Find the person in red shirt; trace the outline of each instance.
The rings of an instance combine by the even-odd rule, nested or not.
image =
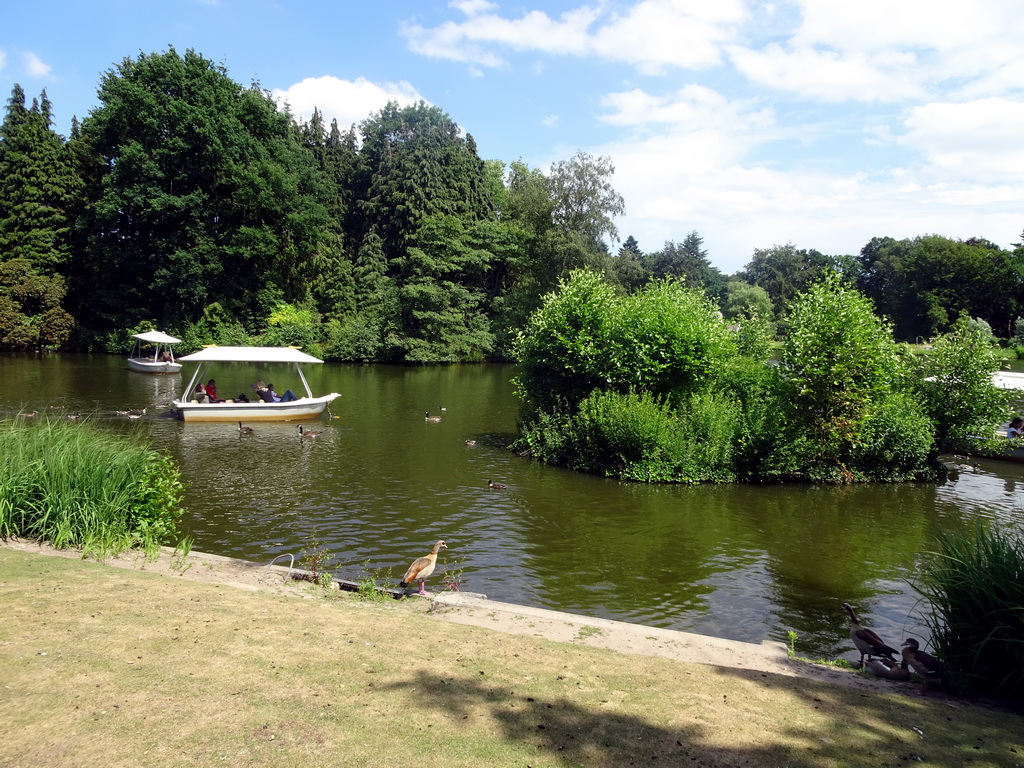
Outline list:
[[[219,400],[217,396],[216,383],[214,379],[210,379],[205,387],[205,391],[210,402],[224,402]]]

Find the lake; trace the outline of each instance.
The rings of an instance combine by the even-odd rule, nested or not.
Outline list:
[[[516,432],[517,407],[508,364],[425,367],[326,364],[304,368],[314,393],[342,392],[320,422],[304,422],[325,432],[316,439],[301,439],[294,423],[256,423],[254,435],[240,435],[236,424],[186,424],[169,416],[168,403],[188,382],[191,366],[179,377],[131,373],[122,358],[103,355],[3,355],[0,367],[0,416],[38,409],[40,418],[59,418],[75,410],[103,429],[140,436],[177,459],[186,483],[185,532],[194,537],[196,550],[266,562],[289,552],[297,557],[316,540],[336,556],[335,575],[353,581],[371,574],[397,582],[408,563],[443,538],[449,545],[427,587],[440,590],[444,569],[463,569],[463,589],[504,601],[753,642],[798,634],[797,649],[803,656],[852,658],[843,600],[860,608],[862,620],[895,645],[911,634],[926,638],[910,583],[939,531],[982,519],[1019,533],[1024,527],[1024,466],[989,460],[942,483],[829,487],[793,486],[648,486],[582,475],[525,460],[505,448]],[[222,398],[248,392],[257,378],[302,391],[293,369],[227,363],[213,370]],[[130,421],[114,411],[146,407],[145,418]],[[506,490],[490,490],[489,479],[508,485]],[[425,411],[443,418],[437,423],[424,421]]]

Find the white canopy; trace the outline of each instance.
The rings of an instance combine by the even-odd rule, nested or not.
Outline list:
[[[181,362],[243,362],[266,363],[322,363],[323,361],[296,348],[288,347],[247,347],[225,346],[211,346],[194,353],[177,358]]]
[[[181,340],[158,331],[151,331],[143,333],[134,334],[133,337],[146,342],[165,344],[176,344],[181,342]]]

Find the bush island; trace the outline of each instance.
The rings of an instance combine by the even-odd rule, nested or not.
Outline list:
[[[183,488],[178,472],[168,457],[121,436],[109,435],[81,422],[45,421],[29,426],[10,422],[0,423],[0,452],[6,459],[0,466],[0,537],[14,536],[48,541],[57,548],[79,547],[88,552],[103,554],[139,547],[151,552],[164,543],[172,543],[177,533],[176,523],[183,512],[181,501]]]
[[[936,455],[973,431],[988,434],[1005,412],[1006,395],[994,387],[990,376],[1000,365],[989,333],[965,318],[919,363],[894,339],[890,325],[875,314],[871,301],[829,273],[789,302],[784,344],[778,366],[769,361],[771,323],[742,315],[732,333],[705,295],[670,280],[651,283],[633,295],[622,295],[595,273],[576,271],[534,314],[517,340],[516,353],[522,368],[515,382],[523,404],[518,450],[533,457],[583,471],[635,480],[683,482],[726,481],[894,482],[933,477],[940,471]]]

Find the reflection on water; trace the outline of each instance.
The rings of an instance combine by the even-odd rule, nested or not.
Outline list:
[[[306,369],[314,393],[341,391],[329,417],[315,424],[322,436],[301,439],[294,423],[257,423],[251,435],[240,435],[236,424],[187,424],[168,417],[166,407],[190,376],[151,376],[129,372],[122,360],[105,356],[5,356],[0,371],[0,413],[37,409],[47,419],[75,409],[103,428],[143,437],[175,456],[187,482],[185,527],[199,550],[269,562],[277,554],[296,554],[314,536],[338,556],[338,575],[354,580],[368,572],[389,572],[396,582],[407,564],[441,538],[450,543],[431,582],[438,587],[445,562],[464,561],[464,588],[503,600],[755,642],[796,631],[801,654],[831,656],[850,651],[846,617],[839,605],[847,599],[890,644],[921,631],[915,594],[908,586],[937,530],[967,525],[977,517],[1020,532],[1024,518],[1024,468],[992,460],[943,484],[825,488],[794,486],[646,486],[587,476],[525,461],[503,448],[515,432],[516,408],[509,366],[456,366],[441,368],[322,365]],[[244,392],[258,378],[296,389],[293,371],[238,364],[211,371],[222,393]],[[129,421],[115,411],[147,407],[144,419]],[[424,421],[424,410],[443,417],[439,424]],[[509,485],[506,490],[489,490],[489,478]]]

